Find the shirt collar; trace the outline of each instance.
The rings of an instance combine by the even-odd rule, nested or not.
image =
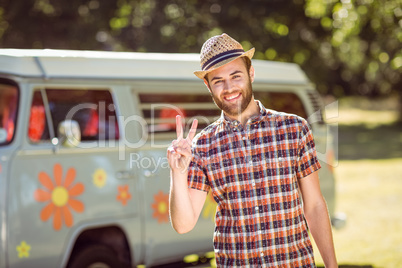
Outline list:
[[[259,100],[255,100],[255,101],[258,106],[260,111],[259,114],[251,118],[247,121],[247,124],[252,124],[260,122],[268,113],[267,110]],[[233,120],[229,118],[225,115],[223,111],[221,113],[220,121],[224,123],[225,125],[234,127],[233,126],[237,127],[241,123],[237,120]]]

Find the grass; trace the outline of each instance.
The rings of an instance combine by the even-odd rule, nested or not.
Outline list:
[[[391,124],[365,125],[366,124],[350,125],[338,125],[338,134],[339,138],[338,151],[339,159],[342,160],[376,159],[387,159],[402,158],[402,124],[392,123]]]
[[[327,122],[332,125],[336,124],[338,131],[338,151],[340,160],[375,159],[383,159],[402,158],[402,124],[397,122],[398,116],[396,99],[379,100],[378,102],[365,99],[348,98],[337,102],[329,102],[325,111]]]
[[[341,211],[347,214],[347,224],[345,228],[333,231],[338,264],[354,267],[365,265],[369,267],[402,267],[402,158],[388,160],[350,160],[340,161],[338,166],[335,170],[337,181],[337,211]],[[323,264],[320,255],[316,253],[318,266]]]
[[[328,112],[336,115],[329,122],[338,124],[339,136],[339,164],[335,169],[337,206],[336,211],[345,212],[348,218],[345,228],[333,231],[334,240],[338,262],[343,267],[402,267],[402,129],[402,125],[397,123],[397,116],[395,99],[382,100],[377,102],[364,99],[349,98],[339,101],[337,109]],[[316,254],[317,264],[322,266],[323,262],[320,256]],[[316,253],[318,251],[314,244]]]

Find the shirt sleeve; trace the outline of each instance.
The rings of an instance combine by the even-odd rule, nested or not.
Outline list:
[[[207,173],[204,167],[203,159],[196,153],[195,153],[193,149],[193,158],[191,162],[190,163],[188,174],[188,187],[191,188],[204,191],[207,192],[210,190],[210,183],[207,176]]]
[[[314,139],[311,129],[306,120],[302,119],[302,125],[300,135],[298,151],[298,155],[296,169],[296,175],[298,179],[304,178],[305,177],[320,169],[321,166],[317,158],[317,156]]]

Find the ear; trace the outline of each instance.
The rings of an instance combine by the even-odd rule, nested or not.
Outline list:
[[[254,81],[255,75],[255,70],[253,66],[250,66],[250,71],[249,72],[251,83],[255,82]]]
[[[204,80],[203,78],[204,83],[210,92],[211,92],[211,90],[209,84],[209,83],[205,77]]]

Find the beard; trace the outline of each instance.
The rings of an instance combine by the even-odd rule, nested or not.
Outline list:
[[[224,100],[224,94],[222,94],[221,98],[215,95],[211,92],[211,95],[215,104],[227,115],[232,117],[236,117],[242,114],[246,109],[249,105],[252,99],[253,94],[252,93],[252,88],[251,81],[249,80],[246,87],[242,90],[235,91],[230,93],[239,92],[241,92],[241,97],[242,101],[240,103],[234,104],[228,103],[228,102]]]

